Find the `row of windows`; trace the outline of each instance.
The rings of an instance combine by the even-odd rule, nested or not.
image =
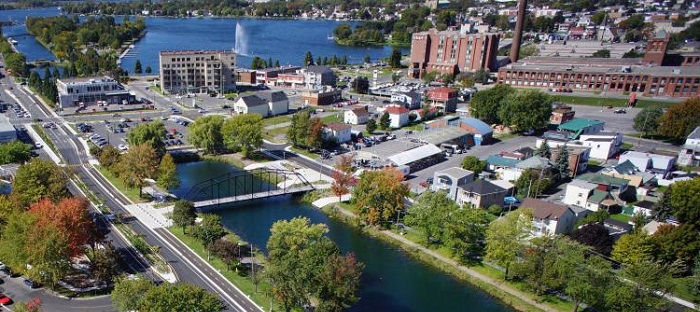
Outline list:
[[[603,77],[605,78],[605,82],[618,81],[625,82],[623,81],[636,82],[647,82],[649,77],[637,75],[633,76],[619,75],[604,75],[572,74],[550,73],[538,73],[516,72],[506,72],[505,79],[513,78],[522,79],[555,80],[564,80],[603,81]],[[700,77],[692,78],[689,77],[685,78],[681,77],[675,78],[657,77],[652,78],[652,83],[675,83],[679,84],[688,83],[692,83],[696,84],[700,83]]]

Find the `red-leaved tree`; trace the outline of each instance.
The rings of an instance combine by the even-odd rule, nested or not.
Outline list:
[[[67,239],[68,243],[69,256],[75,256],[81,252],[81,246],[93,241],[93,237],[97,231],[95,231],[95,225],[88,211],[88,203],[85,199],[74,197],[61,199],[58,203],[54,203],[48,199],[44,199],[30,206],[29,212],[37,217],[37,226],[53,226]]]

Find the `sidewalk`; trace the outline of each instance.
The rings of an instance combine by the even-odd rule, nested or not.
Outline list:
[[[322,208],[330,204],[334,203],[343,202],[347,202],[351,199],[352,195],[353,194],[343,194],[340,199],[336,196],[322,198],[317,200],[312,203],[312,205],[318,208]],[[344,209],[339,210],[344,214],[351,217],[356,217],[353,213]]]

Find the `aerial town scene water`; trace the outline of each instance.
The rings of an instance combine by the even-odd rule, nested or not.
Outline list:
[[[224,1],[220,0],[124,1],[12,1],[0,2],[0,308],[10,311],[503,311],[690,311],[700,309],[700,8],[697,1],[572,1],[504,0]]]

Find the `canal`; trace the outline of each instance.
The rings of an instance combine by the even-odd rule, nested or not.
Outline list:
[[[265,245],[270,234],[269,229],[276,220],[285,220],[300,216],[307,217],[314,223],[323,223],[328,225],[330,238],[338,245],[343,252],[354,252],[359,260],[366,264],[361,283],[360,300],[350,311],[496,311],[513,311],[513,309],[475,287],[460,281],[414,259],[398,248],[368,236],[357,229],[344,223],[330,219],[322,212],[289,196],[284,196],[271,199],[244,203],[224,208],[217,212],[221,216],[225,226],[259,249],[266,251]],[[173,191],[176,195],[187,193],[192,185],[235,168],[225,163],[204,161],[177,165],[182,182],[181,186]]]

